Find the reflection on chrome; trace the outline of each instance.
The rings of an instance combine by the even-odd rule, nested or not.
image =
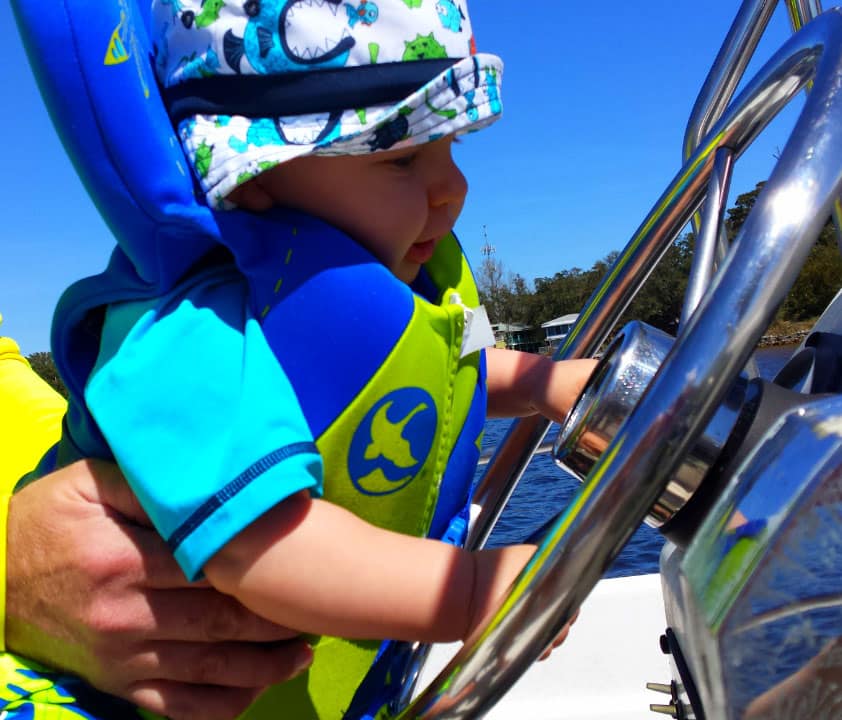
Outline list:
[[[842,718],[842,484],[839,479],[842,462],[842,398],[835,397],[811,403],[787,414],[765,438],[734,476],[733,482],[708,517],[682,561],[679,575],[685,587],[684,601],[690,622],[684,644],[699,651],[687,655],[708,718]]]
[[[585,479],[638,403],[674,342],[672,337],[657,329],[639,322],[631,322],[623,329],[603,356],[579,399],[560,430],[554,446],[554,457],[559,465],[581,479]],[[738,377],[695,445],[680,462],[660,497],[656,500],[646,517],[647,523],[654,527],[660,527],[669,521],[686,505],[718,458],[737,420],[745,400],[747,387],[745,378]]]

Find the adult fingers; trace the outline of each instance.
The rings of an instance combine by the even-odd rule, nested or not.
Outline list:
[[[121,530],[131,543],[138,556],[138,575],[134,580],[136,584],[155,589],[172,588],[208,587],[208,583],[204,581],[198,583],[189,581],[175,559],[165,542],[154,529],[127,524],[122,524]]]
[[[218,592],[204,583],[188,583],[158,536],[151,530],[134,527],[125,530],[129,537],[128,542],[110,545],[108,553],[81,549],[78,561],[85,563],[89,573],[99,578],[100,591],[86,604],[87,625],[108,636],[146,640],[169,640],[203,642],[226,641],[270,641],[290,639],[298,634],[254,614],[232,597]]]
[[[312,650],[302,641],[293,641],[276,646],[269,646],[258,651],[252,646],[241,647],[213,645],[204,648],[210,655],[195,654],[197,646],[177,648],[173,646],[162,647],[150,654],[151,659],[164,663],[172,663],[166,674],[173,679],[155,679],[138,682],[125,694],[126,699],[142,707],[175,720],[227,720],[238,716],[251,704],[266,686],[291,679],[308,667],[312,661]],[[240,687],[231,683],[232,679],[245,685]],[[222,680],[226,685],[215,684],[215,680]],[[176,677],[183,677],[185,681],[179,682]]]
[[[140,628],[148,631],[147,639],[169,640],[205,643],[236,641],[267,642],[285,640],[299,636],[298,632],[275,624],[253,613],[232,597],[223,594],[211,588],[187,588],[183,589],[149,591],[146,598],[149,628]]]
[[[146,650],[135,655],[128,670],[137,676],[185,683],[249,689],[287,681],[310,666],[313,656],[312,650],[302,639],[279,643],[155,643]]]
[[[121,516],[141,525],[151,526],[150,521],[116,464],[96,459],[86,459],[69,466],[59,473],[65,472],[75,480],[76,491],[92,505],[100,506],[105,510],[112,510]]]

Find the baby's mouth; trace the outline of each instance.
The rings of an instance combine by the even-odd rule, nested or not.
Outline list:
[[[412,245],[407,253],[406,260],[420,264],[426,263],[433,255],[437,244],[437,240],[431,239],[425,241],[417,242]]]

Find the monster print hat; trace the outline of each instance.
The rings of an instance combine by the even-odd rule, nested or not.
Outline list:
[[[338,155],[361,154],[427,142],[445,135],[473,131],[498,119],[502,109],[498,95],[503,63],[494,55],[477,54],[464,0],[182,0],[153,0],[151,27],[159,82],[168,111],[211,207],[224,207],[224,197],[236,186],[272,166],[306,154]]]

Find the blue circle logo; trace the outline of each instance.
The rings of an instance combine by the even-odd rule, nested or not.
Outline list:
[[[391,392],[375,403],[362,420],[354,435],[349,449],[348,464],[349,475],[354,486],[362,493],[368,495],[384,495],[396,492],[407,486],[422,468],[431,450],[437,425],[437,414],[434,401],[428,392],[418,387],[408,387]]]

